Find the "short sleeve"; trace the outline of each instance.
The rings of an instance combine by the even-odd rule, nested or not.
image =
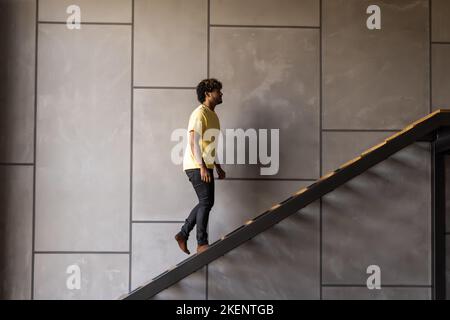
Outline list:
[[[206,120],[204,116],[201,112],[197,110],[198,111],[194,111],[190,117],[188,127],[188,132],[193,131],[202,135],[206,127]]]

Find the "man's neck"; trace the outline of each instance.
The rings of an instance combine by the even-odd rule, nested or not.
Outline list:
[[[206,103],[201,104],[203,105],[209,109],[213,111],[214,111],[215,107],[215,105],[210,105]]]

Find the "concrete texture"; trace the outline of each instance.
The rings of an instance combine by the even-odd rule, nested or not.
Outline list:
[[[197,85],[199,81],[207,76],[207,0],[167,0],[163,1],[151,0],[135,0],[134,63],[134,86],[171,86],[192,87]]]
[[[319,30],[263,28],[211,28],[211,76],[216,77],[223,82],[223,104],[218,107],[218,113],[223,131],[227,129],[279,129],[279,172],[275,175],[262,176],[266,178],[289,178],[314,179],[319,177],[319,53]],[[261,177],[259,156],[257,164],[249,164],[248,156],[245,164],[227,166],[230,178],[256,178]],[[237,164],[236,153],[233,163]],[[224,139],[225,146],[228,140]]]
[[[129,256],[125,254],[37,254],[35,257],[35,279],[34,298],[40,300],[84,300],[88,299],[105,300],[117,299],[128,291],[129,260]],[[80,274],[80,288],[77,289],[67,284],[74,285],[72,281],[78,273],[70,266],[78,266]]]
[[[72,10],[67,13],[69,6],[74,5],[78,6],[80,8],[81,20],[82,23],[87,22],[118,23],[132,23],[132,0],[49,0],[39,0],[39,21],[67,22],[65,21],[74,14]]]
[[[324,0],[323,8],[323,127],[327,129],[400,129],[429,112],[429,59],[428,0],[377,1],[382,13],[381,30],[369,30],[365,24],[369,16],[365,10],[374,2],[369,0]]]
[[[215,204],[210,214],[209,227],[210,242],[217,240],[244,224],[247,221],[270,209],[273,205],[277,204],[288,198],[309,183],[302,181],[250,181],[216,180],[216,189]]]
[[[131,28],[127,26],[102,26],[86,25],[82,30],[72,31],[66,29],[64,25],[39,25],[38,116],[37,120],[36,211],[36,250],[117,251],[129,250],[130,185],[130,90]]]
[[[177,243],[174,238],[175,234],[179,232],[182,224],[178,223],[135,223],[133,226],[132,269],[132,289],[144,284],[175,265],[189,257],[180,250]],[[157,295],[154,299],[205,299],[206,277],[205,269],[203,268],[182,281]],[[194,233],[192,237],[189,238],[188,245],[191,255],[195,254],[197,244]]]
[[[449,88],[450,76],[450,43],[448,44],[436,44],[432,45],[432,101],[434,110],[441,109],[450,109],[450,92]]]
[[[431,184],[430,169],[430,146],[422,142],[406,148],[330,193],[323,198],[323,284],[365,284],[368,277],[366,270],[369,265],[378,265],[381,269],[382,285],[431,285],[431,223],[430,188]]]
[[[447,1],[434,1],[422,0],[380,0],[382,30],[366,29],[368,0],[323,0],[320,14],[318,0],[245,0],[191,0],[134,0],[119,0],[52,0],[3,0],[0,5],[0,62],[0,175],[0,194],[4,215],[0,218],[5,248],[1,268],[2,298],[30,299],[33,284],[36,299],[113,299],[143,283],[187,257],[179,251],[173,237],[197,199],[180,166],[166,163],[174,145],[169,136],[175,127],[186,128],[188,116],[197,103],[193,88],[206,76],[216,77],[224,83],[224,103],[217,108],[223,129],[280,129],[280,166],[277,175],[261,176],[260,165],[224,165],[228,178],[240,178],[216,182],[216,202],[210,218],[210,241],[214,241],[318,178],[321,172],[329,171],[393,133],[386,131],[401,128],[429,112],[431,80],[433,108],[449,107],[447,44],[433,44],[430,57],[430,41],[448,41]],[[431,204],[430,153],[428,144],[415,144],[324,197],[321,229],[317,202],[209,265],[209,276],[204,268],[154,298],[159,299],[249,299],[320,298],[320,268],[324,283],[338,286],[322,288],[323,298],[370,298],[377,299],[430,298],[431,272]],[[383,291],[370,293],[364,287],[369,264],[381,265]],[[69,4],[80,4],[83,24],[81,30],[68,30],[64,23],[69,15],[64,11]],[[66,268],[75,263],[82,267],[82,290],[68,290]],[[35,67],[37,71],[37,119],[34,112]],[[361,130],[349,132],[320,132],[321,128]],[[35,188],[35,229],[32,224],[33,184]],[[195,251],[195,229],[189,241],[191,250]],[[320,263],[320,229],[323,242],[322,267]],[[40,20],[56,23],[39,23],[36,40],[36,14]],[[31,261],[35,231],[35,264]],[[431,40],[428,19],[431,14],[433,35]],[[30,166],[5,166],[6,161]],[[36,138],[36,164],[33,152]],[[30,278],[34,267],[34,285]]]
[[[32,210],[33,200],[33,168],[28,166],[0,166],[0,240],[1,245],[0,266],[0,273],[2,277],[0,284],[0,299],[31,299],[32,250],[32,222],[33,214]]]
[[[432,12],[432,41],[440,42],[450,41],[450,22],[448,18],[450,14],[450,2],[446,0],[432,0],[432,8],[431,6]]]
[[[335,170],[348,161],[358,156],[363,152],[384,141],[388,137],[394,134],[396,132],[324,132],[322,136],[322,149],[323,159],[322,157],[323,168],[322,172],[325,174]]]
[[[205,268],[192,274],[175,284],[167,289],[162,291],[157,295],[152,298],[152,300],[206,300],[206,275]]]
[[[318,203],[313,203],[307,207],[242,245],[209,265],[208,282],[209,299],[320,299],[320,236],[319,232],[320,214]],[[220,188],[225,195],[218,199],[219,204],[224,203],[237,203],[223,213],[215,212],[209,228],[213,230],[212,235],[214,240],[219,228],[225,232],[238,226],[239,216],[245,219],[252,218],[270,208],[264,204],[270,200],[265,198],[265,192],[284,194],[286,198],[296,191],[295,187],[303,188],[308,183],[288,182],[250,181],[246,182],[226,181]],[[231,201],[230,196],[237,194],[238,184],[242,183],[239,189],[248,188],[248,193],[240,192],[246,197],[246,201],[238,202]],[[260,209],[252,214],[252,206]],[[234,206],[240,206],[240,210],[234,211]],[[216,220],[221,220],[222,224],[218,224]]]
[[[383,288],[380,290],[370,290],[364,287],[324,287],[322,290],[324,300],[431,300],[431,288],[399,288],[391,287]]]
[[[184,220],[197,200],[195,192],[182,167],[182,163],[176,164],[172,161],[172,153],[179,146],[186,149],[186,132],[190,113],[200,104],[196,99],[195,90],[172,90],[138,89],[134,93],[133,180],[133,220],[158,220],[163,221]],[[175,141],[171,140],[171,135],[181,128],[184,132],[184,137]],[[182,160],[183,151],[176,155],[182,154],[177,159]]]
[[[249,0],[245,1],[233,0],[211,0],[211,24],[238,25],[262,25],[269,26],[273,25],[280,26],[313,26],[318,27],[320,24],[320,11],[319,7],[320,1],[312,0]]]
[[[13,0],[6,0],[0,2],[0,46],[0,156],[0,162],[8,162],[29,163],[33,162],[34,103],[35,77],[35,44],[36,22],[36,2],[32,0],[19,1]]]

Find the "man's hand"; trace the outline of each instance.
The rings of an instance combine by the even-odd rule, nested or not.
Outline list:
[[[200,168],[201,180],[206,183],[210,183],[212,179],[210,173],[205,165],[202,165]]]
[[[218,176],[219,179],[224,179],[226,177],[226,173],[225,172],[221,167],[220,165],[216,165],[216,169]]]

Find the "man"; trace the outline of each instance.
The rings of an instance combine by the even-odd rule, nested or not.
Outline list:
[[[198,203],[191,211],[179,233],[175,237],[181,250],[186,253],[191,254],[187,247],[187,241],[191,230],[197,224],[197,254],[205,251],[208,247],[208,238],[207,227],[210,211],[214,203],[214,182],[213,169],[216,168],[219,179],[225,179],[225,174],[220,165],[215,161],[216,151],[216,144],[218,140],[220,129],[220,125],[218,117],[215,111],[215,107],[222,102],[222,85],[217,79],[205,79],[199,83],[196,90],[198,99],[201,104],[192,113],[189,119],[188,130],[188,143],[183,160],[183,169],[188,177],[193,186],[198,198]]]

